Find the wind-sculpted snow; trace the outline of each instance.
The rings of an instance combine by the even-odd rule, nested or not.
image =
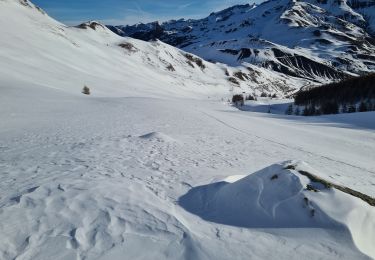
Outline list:
[[[338,193],[322,189],[319,193],[305,191],[306,179],[296,179],[297,174],[280,169],[285,165],[274,166],[244,178],[233,184],[208,184],[209,192],[199,186],[225,179],[240,179],[228,176],[252,173],[280,161],[299,159],[306,161],[320,171],[301,168],[374,197],[374,167],[371,160],[374,149],[372,143],[373,131],[346,127],[331,123],[316,122],[312,119],[297,117],[295,123],[282,116],[276,117],[267,114],[240,112],[226,105],[202,101],[146,98],[93,98],[71,95],[55,90],[46,90],[30,85],[34,92],[8,92],[0,97],[3,112],[0,116],[0,172],[0,259],[48,259],[53,256],[68,259],[131,259],[148,258],[169,259],[211,259],[280,257],[284,259],[298,259],[307,252],[314,258],[367,259],[358,249],[369,255],[356,240],[366,234],[360,229],[371,231],[371,215],[352,215],[358,220],[350,223],[364,226],[345,229],[345,221],[331,214],[334,207],[329,203],[339,202],[345,212],[368,208],[364,201],[345,198],[345,202],[339,201]],[[186,212],[179,204],[183,195],[189,205]],[[353,230],[358,230],[357,239],[352,240]],[[202,211],[188,211],[202,205]],[[206,197],[196,197],[203,190]],[[286,218],[284,210],[292,212]],[[273,213],[278,221],[272,222]],[[304,196],[310,200],[306,206]],[[315,218],[310,217],[314,208]],[[276,173],[278,178],[270,181]]]
[[[325,181],[321,182],[307,178],[305,172],[312,169],[303,164],[292,165],[289,169],[291,162],[278,165],[274,165],[242,178],[232,183],[224,182],[213,183],[191,189],[188,193],[180,198],[179,202],[182,207],[206,220],[228,225],[251,228],[318,228],[335,229],[350,233],[356,245],[366,253],[374,258],[375,252],[373,245],[375,241],[375,209],[373,205],[369,205],[359,198],[340,191],[330,186]]]

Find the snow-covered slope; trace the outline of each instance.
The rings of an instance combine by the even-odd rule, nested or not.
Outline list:
[[[234,68],[219,64],[212,64],[160,41],[146,42],[129,38],[119,37],[104,26],[96,22],[90,22],[74,27],[68,27],[52,19],[40,9],[36,7],[29,1],[17,0],[1,0],[0,5],[0,32],[1,36],[0,41],[0,74],[3,81],[7,80],[10,82],[20,80],[22,75],[22,80],[41,86],[56,88],[61,90],[79,94],[84,85],[88,85],[93,96],[135,96],[139,95],[162,96],[171,96],[203,99],[229,97],[231,92],[268,93],[283,93],[301,87],[305,82],[291,79],[279,73],[271,73],[259,68]],[[231,75],[242,71],[255,79],[250,81],[241,80],[233,81]]]
[[[159,96],[168,95],[205,98],[212,95],[222,96],[228,94],[230,86],[224,73],[224,69],[206,62],[202,61],[204,69],[195,64],[189,65],[184,52],[158,41],[150,43],[132,39],[119,37],[103,26],[95,22],[84,24],[78,27],[68,27],[55,21],[28,1],[10,0],[1,0],[0,5],[0,21],[1,25],[0,34],[0,76],[2,81],[20,81],[79,94],[84,85],[88,85],[93,96],[117,96],[138,95],[142,93]]]
[[[156,38],[212,61],[216,61],[232,65],[249,63],[294,77],[308,79],[313,82],[323,82],[340,79],[347,74],[358,74],[367,73],[375,70],[375,59],[373,54],[375,50],[375,39],[369,35],[372,22],[372,4],[362,5],[355,9],[351,8],[346,1],[328,0],[308,0],[304,1],[286,0],[271,0],[258,5],[238,5],[212,14],[206,18],[198,20],[173,20],[165,23],[139,24],[132,26],[117,26],[116,28],[109,26],[112,30],[121,35],[127,35],[146,40]]]

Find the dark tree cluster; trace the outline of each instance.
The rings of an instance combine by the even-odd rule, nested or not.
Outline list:
[[[260,96],[260,97],[265,98],[265,97],[272,98],[277,98],[278,97],[276,93],[272,94],[268,94],[264,92],[262,92]]]
[[[254,96],[250,94],[247,96],[245,96],[245,100],[251,100],[256,101],[257,99],[257,98],[254,94]]]
[[[295,105],[305,107],[301,115],[308,116],[326,114],[348,113],[372,111],[375,111],[375,74],[369,74],[369,75],[347,79],[342,81],[325,85],[308,90],[297,92],[295,99]],[[288,108],[287,114],[290,114],[290,108]]]

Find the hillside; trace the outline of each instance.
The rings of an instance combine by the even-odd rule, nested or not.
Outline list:
[[[0,2],[0,21],[2,25],[0,33],[5,36],[0,39],[1,48],[0,57],[0,72],[2,81],[15,82],[20,80],[19,74],[23,75],[23,80],[38,86],[51,87],[72,93],[79,94],[84,85],[89,86],[93,96],[134,96],[146,94],[152,96],[171,96],[206,99],[209,97],[218,99],[230,97],[232,92],[267,93],[277,93],[281,95],[288,91],[292,91],[302,86],[305,82],[295,80],[278,73],[270,73],[260,68],[253,68],[251,76],[248,69],[232,67],[220,64],[215,65],[171,46],[160,41],[146,42],[133,39],[120,37],[113,33],[104,26],[94,21],[74,27],[68,27],[52,19],[44,12],[28,1],[4,0]],[[253,81],[232,80],[236,73],[257,79]],[[23,39],[29,39],[25,45]]]

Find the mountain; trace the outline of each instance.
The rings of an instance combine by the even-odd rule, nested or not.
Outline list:
[[[298,1],[294,0],[271,0],[258,5],[237,5],[219,12],[212,13],[207,18],[196,20],[174,20],[162,23],[137,24],[132,26],[108,26],[111,30],[122,36],[129,36],[144,40],[149,40],[157,38],[167,43],[200,56],[209,61],[219,62],[234,66],[251,64],[292,77],[308,80],[313,84],[342,79],[350,75],[365,74],[375,70],[375,40],[372,35],[374,24],[375,12],[371,11],[374,7],[372,1],[316,0]]]

